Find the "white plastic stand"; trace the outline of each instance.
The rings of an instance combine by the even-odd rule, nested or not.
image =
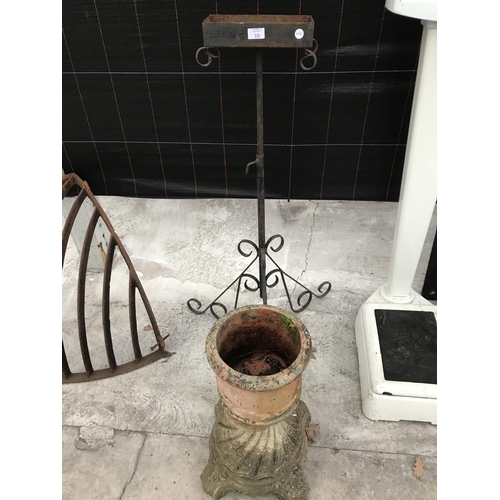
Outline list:
[[[390,309],[433,312],[437,316],[437,308],[411,288],[430,223],[436,200],[437,191],[436,166],[437,136],[436,109],[436,80],[437,60],[436,56],[437,24],[433,21],[421,21],[424,25],[418,70],[408,137],[400,198],[388,282],[376,291],[362,306],[356,319],[355,328],[359,362],[363,412],[369,418],[375,420],[410,420],[437,423],[437,384],[385,381],[374,309]]]

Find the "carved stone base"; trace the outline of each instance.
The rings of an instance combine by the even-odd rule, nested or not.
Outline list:
[[[303,473],[302,465],[306,458],[308,444],[306,430],[311,420],[311,416],[306,404],[300,400],[278,421],[266,427],[246,425],[233,417],[220,400],[215,407],[216,420],[210,438],[210,458],[201,476],[202,484],[205,492],[217,500],[231,490],[250,496],[256,496],[274,493],[280,500],[307,500],[309,491],[309,487]]]

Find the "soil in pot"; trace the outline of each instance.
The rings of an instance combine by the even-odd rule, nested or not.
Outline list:
[[[295,325],[289,317],[275,314],[262,314],[253,321],[241,323],[236,322],[224,331],[219,346],[219,352],[223,360],[233,369],[246,375],[257,376],[266,376],[276,374],[290,366],[296,359],[300,350],[300,342],[298,333]]]

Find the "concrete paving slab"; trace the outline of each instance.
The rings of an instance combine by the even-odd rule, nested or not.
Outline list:
[[[114,438],[110,440],[107,428],[102,432],[98,429],[93,432],[94,440],[90,439],[92,445],[84,449],[82,445],[90,435],[86,432],[81,433],[79,428],[64,426],[62,432],[62,479],[63,500],[116,500],[120,499],[127,484],[130,480],[136,467],[139,454],[144,442],[145,436],[139,433],[131,433],[119,431],[113,431]]]
[[[435,499],[437,495],[437,474],[436,459],[432,457],[420,457],[424,465],[424,475],[420,478],[414,478],[413,473],[413,466],[416,456],[395,454],[355,452],[351,451],[338,451],[322,448],[309,448],[308,457],[304,467],[311,489],[310,498],[316,500],[353,500],[366,500],[370,499],[399,500],[406,498],[425,500]]]
[[[209,500],[210,496],[204,493],[201,483],[200,476],[209,456],[208,439],[188,436],[175,436],[155,434],[148,434],[145,443],[134,477],[126,489],[122,500],[163,499],[193,500],[198,499]]]
[[[65,468],[63,475],[64,498],[98,498],[102,500],[118,498],[122,500],[174,500],[210,500],[210,496],[204,493],[201,485],[200,476],[208,458],[208,439],[199,437],[152,434],[143,435],[131,432],[127,437],[116,430],[116,441],[113,446],[105,445],[96,452],[80,452],[74,447],[73,442],[78,434],[78,428],[64,428],[66,444],[63,449],[63,461]],[[436,458],[421,456],[425,474],[420,478],[413,477],[414,455],[343,451],[313,447],[308,449],[308,454],[304,469],[311,489],[310,498],[316,500],[336,500],[370,499],[400,500],[404,498],[417,498],[421,500],[430,500],[436,498]],[[231,491],[223,498],[230,500],[250,498]],[[271,494],[256,499],[258,500],[277,498]],[[130,446],[124,447],[124,439],[128,440]]]

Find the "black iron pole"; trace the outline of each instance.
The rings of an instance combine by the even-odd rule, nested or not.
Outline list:
[[[262,59],[262,49],[256,49],[256,94],[257,116],[257,153],[256,157],[257,183],[258,217],[258,236],[259,258],[259,272],[260,294],[264,304],[267,304],[266,271],[265,225],[265,194],[264,171],[264,137],[263,120],[263,82]]]

